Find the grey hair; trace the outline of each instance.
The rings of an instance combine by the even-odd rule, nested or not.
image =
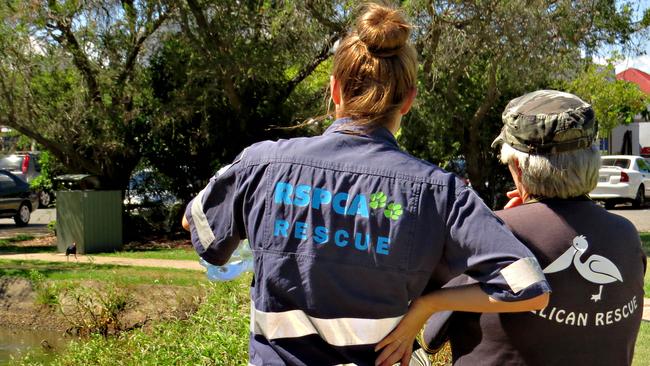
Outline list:
[[[509,165],[514,164],[514,159],[518,161],[521,172],[521,183],[528,193],[533,197],[564,198],[574,197],[589,193],[597,186],[598,174],[601,163],[599,150],[594,144],[590,148],[553,154],[541,155],[528,154],[515,149],[507,143],[503,143],[500,156],[501,162]]]

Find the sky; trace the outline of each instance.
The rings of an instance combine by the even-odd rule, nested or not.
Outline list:
[[[650,30],[647,30],[644,35],[639,35],[633,39],[633,43],[637,48],[638,51],[627,51],[614,47],[603,47],[594,58],[594,60],[599,63],[604,63],[612,51],[618,51],[624,58],[622,61],[615,63],[616,74],[629,68],[635,68],[650,74]],[[639,0],[635,1],[632,1],[635,12],[636,19],[640,19],[646,9],[650,8],[650,0]],[[641,55],[637,53],[641,51]]]

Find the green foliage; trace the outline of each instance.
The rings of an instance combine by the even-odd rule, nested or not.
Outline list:
[[[75,0],[44,2],[32,0],[4,2],[0,4],[0,78],[0,122],[35,140],[60,160],[66,168],[75,173],[87,172],[99,176],[107,188],[123,189],[133,168],[139,160],[138,142],[148,131],[145,122],[150,106],[150,89],[139,58],[145,43],[161,26],[169,16],[169,9],[158,1],[122,2],[79,2]]]
[[[42,284],[44,280],[44,276],[37,270],[33,269],[28,272],[29,281],[30,280],[31,281],[33,286],[37,287],[41,285]]]
[[[56,175],[53,172],[53,159],[48,151],[44,151],[39,154],[40,175],[33,179],[30,183],[30,187],[35,191],[52,191],[53,187],[52,182],[52,178]]]
[[[561,84],[562,88],[579,96],[593,106],[599,127],[599,136],[607,137],[613,128],[621,124],[628,124],[632,122],[637,114],[646,111],[650,98],[633,83],[615,79],[614,65],[610,62],[607,66],[591,65],[570,82]]]
[[[419,100],[414,111],[406,118],[400,144],[415,155],[443,166],[459,157],[467,162],[467,173],[474,189],[494,207],[496,203],[497,192],[508,184],[507,170],[498,165],[495,152],[490,146],[502,126],[500,115],[508,100],[520,95],[552,84],[555,79],[571,79],[585,66],[579,50],[586,50],[588,55],[601,44],[627,41],[634,30],[629,9],[617,6],[614,2],[567,1],[563,2],[534,2],[512,1],[490,2],[432,2],[421,0],[413,0],[405,2],[415,24],[415,44],[421,58],[421,70],[418,84]]]
[[[133,306],[133,298],[128,288],[108,286],[98,289],[86,287],[70,286],[65,288],[58,296],[57,306],[60,312],[70,325],[70,330],[74,330],[75,334],[86,336],[92,334],[98,334],[105,338],[111,335],[117,335],[125,329],[122,317],[126,310]]]
[[[47,225],[48,232],[49,232],[52,234],[56,235],[57,228],[56,221],[57,220],[51,220]]]
[[[59,291],[58,287],[51,283],[46,281],[45,277],[42,273],[35,269],[31,269],[28,273],[28,277],[31,282],[36,294],[35,302],[41,305],[50,307],[54,307],[58,302],[58,295]]]
[[[190,319],[165,322],[155,325],[147,331],[137,330],[123,334],[116,338],[92,337],[84,341],[76,341],[67,348],[72,351],[63,354],[51,362],[52,365],[113,365],[117,364],[152,365],[174,365],[178,364],[199,365],[246,365],[248,345],[250,301],[248,297],[248,291],[251,279],[250,274],[234,281],[222,283],[211,283],[209,287],[209,295],[207,300]]]
[[[246,146],[261,140],[295,136],[305,130],[285,128],[317,114],[323,104],[325,87],[329,80],[327,60],[334,41],[344,30],[347,14],[347,4],[336,1],[286,2],[258,2],[212,1],[203,2],[187,1],[179,6],[177,19],[182,31],[168,34],[163,38],[162,47],[152,56],[149,71],[156,111],[152,131],[143,143],[142,153],[158,169],[173,180],[177,195],[187,201],[220,166],[231,162]]]
[[[101,1],[12,1],[0,2],[0,122],[38,142],[72,172],[86,172],[100,176],[108,188],[125,189],[131,173],[143,156],[170,180],[174,193],[183,201],[189,200],[218,168],[230,162],[244,147],[259,141],[321,132],[328,122],[307,124],[304,128],[288,128],[324,114],[333,42],[347,32],[356,2],[345,0],[281,1],[191,0]],[[495,153],[489,146],[501,127],[500,114],[508,100],[525,92],[555,84],[556,79],[572,81],[585,67],[580,51],[590,55],[603,44],[625,44],[648,25],[648,11],[639,22],[632,21],[633,3],[626,1],[477,1],[440,1],[411,0],[398,2],[406,7],[414,22],[413,39],[421,61],[418,103],[408,116],[398,142],[414,155],[444,166],[462,158],[473,187],[486,198],[493,198],[508,184],[507,171],[495,161]],[[609,122],[632,111],[619,106],[601,112]],[[595,103],[619,102],[617,98],[597,95]],[[35,185],[48,186],[45,177]]]

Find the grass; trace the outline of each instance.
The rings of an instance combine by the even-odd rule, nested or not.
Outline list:
[[[153,284],[187,286],[194,286],[207,283],[205,273],[199,271],[164,268],[134,267],[107,265],[100,265],[72,262],[55,262],[11,260],[0,260],[0,276],[13,276],[29,278],[31,270],[36,270],[44,276],[45,280],[52,281],[70,282],[90,280],[112,283],[119,285],[140,284]]]
[[[647,256],[650,257],[650,232],[639,233],[640,235],[643,249]],[[647,269],[644,280],[644,285],[645,297],[650,297],[650,269]],[[650,265],[650,260],[648,264]],[[650,357],[647,358],[650,360]]]
[[[248,274],[234,281],[222,283],[211,283],[208,299],[190,319],[165,322],[157,324],[147,331],[137,330],[124,334],[117,338],[104,339],[98,335],[82,342],[75,342],[69,345],[68,350],[74,350],[62,354],[46,364],[57,365],[217,365],[246,365],[248,360],[249,314],[249,303],[248,290],[252,275]],[[44,364],[28,357],[15,364],[32,365]]]
[[[47,245],[25,246],[6,244],[0,244],[0,254],[18,254],[41,253],[46,253],[48,252],[55,253],[57,250],[56,246]]]
[[[118,251],[109,253],[98,253],[92,254],[93,256],[141,259],[185,260],[198,260],[198,254],[189,246],[188,248],[151,248],[122,251]],[[56,245],[20,245],[19,242],[35,239],[33,236],[20,234],[14,237],[4,239],[0,239],[0,254],[18,254],[41,253],[53,253],[58,251]]]
[[[633,362],[633,366],[645,366],[650,364],[650,322],[646,322],[642,322],[635,347],[635,350]]]
[[[193,260],[198,261],[198,256],[192,248],[184,249],[177,248],[175,249],[152,249],[132,251],[120,251],[109,253],[103,253],[93,254],[94,256],[113,257],[127,258],[144,259],[154,259],[177,260]]]
[[[14,237],[2,239],[0,239],[0,254],[19,253],[32,253],[53,252],[57,251],[55,246],[47,245],[27,246],[16,244],[21,242],[34,239],[34,237],[30,235],[19,234]]]
[[[11,243],[25,241],[34,239],[34,236],[23,234],[19,234],[14,237],[2,239],[0,239],[0,245],[7,245]]]

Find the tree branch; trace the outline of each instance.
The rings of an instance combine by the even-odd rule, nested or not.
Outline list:
[[[480,122],[484,119],[486,115],[493,106],[500,94],[497,87],[497,73],[499,60],[495,59],[490,65],[488,72],[488,84],[486,94],[479,107],[473,115],[470,121],[468,130],[469,136],[469,140],[467,146],[468,151],[467,158],[467,170],[471,181],[478,187],[483,187],[483,174],[479,157],[482,147],[480,143]]]
[[[296,76],[287,83],[284,95],[285,99],[290,95],[298,84],[307,77],[324,61],[330,57],[330,51],[337,39],[338,39],[343,35],[337,32],[331,36],[325,43],[322,47],[318,54],[315,55],[310,62],[301,69]]]
[[[344,34],[346,26],[347,25],[332,21],[328,18],[323,16],[323,12],[316,8],[313,0],[310,0],[305,2],[306,7],[309,11],[311,15],[315,19],[321,24],[327,28],[332,32],[338,34]]]
[[[101,103],[101,94],[97,78],[96,71],[85,53],[82,49],[71,29],[70,19],[52,18],[51,16],[50,20],[54,21],[54,24],[48,24],[48,27],[53,28],[60,31],[63,35],[59,36],[53,35],[53,37],[58,43],[72,54],[73,58],[73,62],[80,72],[84,75],[91,99],[95,103]]]
[[[137,37],[135,42],[127,57],[124,67],[117,80],[117,86],[123,89],[124,84],[131,78],[136,61],[144,43],[169,17],[169,13],[162,13],[150,28],[145,30],[141,36]]]
[[[209,24],[200,6],[196,0],[186,0],[187,4],[195,19],[199,33],[203,39],[203,43],[211,46],[216,51],[226,53],[226,48],[217,34],[213,33]],[[231,68],[227,68],[220,64],[220,66],[222,77],[219,78],[224,86],[224,91],[233,109],[240,112],[242,108],[242,102],[233,79],[236,75],[236,71]],[[210,57],[212,53],[210,47],[207,47],[208,54]]]
[[[58,157],[59,159],[64,160],[64,145],[53,141],[36,132],[36,130],[31,128],[27,128],[19,122],[21,120],[18,115],[16,108],[14,96],[10,91],[5,81],[5,78],[0,78],[0,87],[2,90],[2,95],[6,101],[7,105],[9,108],[8,115],[0,114],[0,122],[4,125],[11,127],[22,134],[35,140]]]

